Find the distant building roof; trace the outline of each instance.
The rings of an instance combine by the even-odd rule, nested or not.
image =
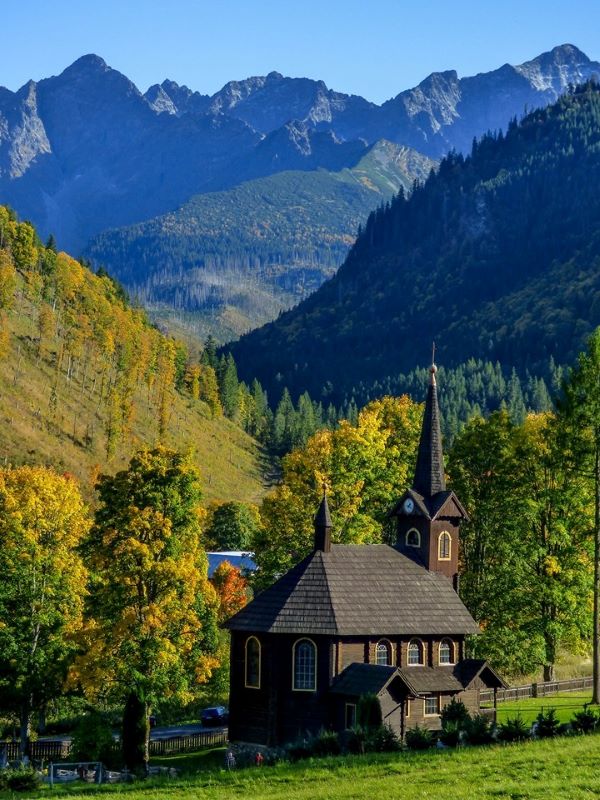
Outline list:
[[[477,633],[479,628],[462,602],[447,577],[427,569],[388,545],[334,545],[330,552],[314,551],[228,621],[224,626],[234,630],[335,635],[396,635],[463,634]]]
[[[250,572],[254,572],[257,568],[254,560],[254,554],[241,551],[221,551],[217,552],[207,552],[208,560],[208,577],[211,578],[218,566],[226,560],[233,566],[243,571]]]

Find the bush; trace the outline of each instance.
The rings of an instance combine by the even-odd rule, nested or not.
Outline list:
[[[310,743],[307,739],[303,739],[288,744],[285,749],[287,757],[293,762],[300,760],[309,758],[312,754]]]
[[[381,706],[379,699],[375,694],[364,694],[359,699],[357,709],[357,721],[359,726],[366,729],[375,729],[379,728],[383,725]]]
[[[535,732],[537,737],[542,738],[549,738],[558,736],[560,724],[557,718],[555,709],[551,708],[546,712],[541,711],[536,718],[536,725]]]
[[[440,716],[443,728],[448,723],[455,723],[458,727],[459,730],[465,730],[471,718],[467,709],[463,702],[453,697],[450,703],[447,704],[442,710]]]
[[[31,791],[37,789],[40,784],[40,777],[32,768],[21,768],[7,770],[5,775],[6,785],[8,789],[19,792],[22,791]]]
[[[407,748],[414,750],[424,750],[433,746],[434,738],[431,732],[426,728],[416,725],[416,726],[408,729],[405,736]]]
[[[383,725],[367,733],[366,750],[370,752],[394,752],[401,750],[401,744],[397,735],[389,725]]]
[[[112,730],[108,720],[98,712],[91,712],[82,718],[78,724],[73,735],[71,752],[73,760],[82,761],[99,761],[108,767],[115,767],[119,765],[120,759],[113,737]]]
[[[477,715],[471,719],[466,728],[466,735],[468,743],[474,745],[482,745],[491,743],[493,739],[492,725],[484,715]]]
[[[595,712],[586,707],[582,711],[576,712],[573,717],[571,723],[573,730],[585,734],[590,733],[594,731],[600,722],[599,718]]]
[[[450,747],[456,747],[460,742],[461,732],[462,728],[458,721],[449,721],[444,724],[439,736],[440,739],[443,744]]]
[[[515,718],[507,718],[506,722],[500,724],[498,728],[498,740],[506,742],[513,742],[527,740],[530,736],[530,730],[528,726],[518,714]]]
[[[367,733],[364,728],[355,725],[354,727],[345,732],[344,741],[346,750],[353,754],[363,754],[367,749]]]
[[[340,754],[341,750],[340,740],[337,733],[329,730],[321,729],[318,734],[311,739],[309,743],[311,754],[318,757],[334,755]]]

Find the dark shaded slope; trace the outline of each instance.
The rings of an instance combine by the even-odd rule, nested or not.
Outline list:
[[[442,362],[451,366],[473,356],[502,361],[520,368],[544,369],[551,354],[560,362],[571,360],[600,319],[600,90],[591,85],[526,118],[521,124],[512,123],[506,137],[485,136],[468,159],[450,155],[426,184],[407,199],[399,196],[388,209],[374,214],[338,274],[310,298],[269,325],[241,339],[232,349],[238,363],[246,365],[272,392],[284,384],[297,392],[307,389],[316,397],[324,386],[337,399],[360,381],[373,381],[426,362],[434,338]]]

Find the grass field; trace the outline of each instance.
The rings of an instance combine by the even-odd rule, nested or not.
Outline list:
[[[526,722],[533,723],[541,709],[547,710],[554,707],[561,723],[570,721],[576,712],[582,710],[585,704],[589,704],[591,700],[591,692],[586,691],[559,694],[543,698],[533,698],[510,702],[498,703],[497,722],[502,723],[508,718],[513,718],[518,715]]]
[[[63,797],[76,800],[97,796],[127,800],[229,800],[233,798],[251,798],[255,800],[355,800],[366,798],[448,800],[463,798],[470,800],[537,800],[575,800],[600,797],[600,772],[597,767],[600,754],[600,735],[567,737],[517,744],[420,753],[380,754],[334,758],[235,771],[228,773],[218,767],[222,760],[222,751],[207,752],[200,758],[206,761],[206,768],[194,776],[184,773],[177,779],[152,780],[143,784],[108,787],[88,787],[74,786],[46,788],[28,797]],[[197,755],[170,760],[185,768],[185,763],[201,766]],[[13,797],[8,793],[0,794],[0,798]]]

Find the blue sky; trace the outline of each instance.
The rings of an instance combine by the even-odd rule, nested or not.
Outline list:
[[[432,71],[455,68],[461,76],[489,70],[506,62],[519,63],[558,44],[569,42],[577,45],[592,58],[600,60],[600,2],[589,0],[543,0],[503,0],[493,3],[482,0],[423,0],[417,3],[398,0],[219,0],[210,3],[198,0],[30,0],[26,3],[6,2],[1,14],[0,84],[14,90],[30,78],[37,79],[58,73],[83,53],[95,52],[134,81],[142,90],[167,77],[206,93],[212,93],[229,80],[276,70],[288,75],[323,79],[330,87],[380,102],[419,82]]]

